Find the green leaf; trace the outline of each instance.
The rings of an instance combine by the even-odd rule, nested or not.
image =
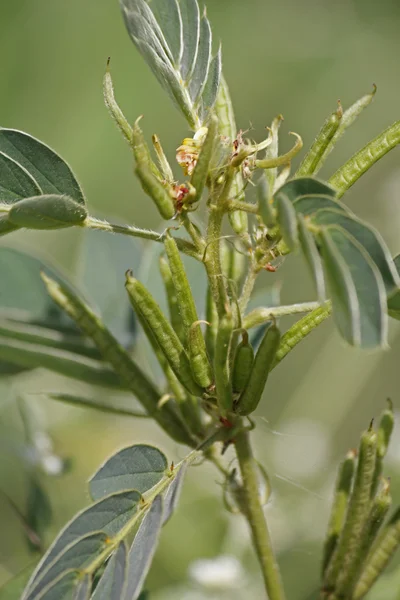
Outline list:
[[[85,200],[82,191],[69,166],[49,147],[38,140],[25,133],[12,129],[0,128],[0,151],[16,162],[28,172],[37,183],[40,189],[43,194],[64,194],[69,196],[79,203],[84,204]]]
[[[52,564],[48,565],[47,569],[41,573],[41,576],[36,578],[32,583],[22,600],[34,600],[39,599],[48,585],[50,587],[64,572],[80,569],[84,569],[86,565],[100,555],[107,545],[108,537],[104,532],[99,531],[94,533],[90,533],[86,535],[82,534],[78,540],[64,547],[63,551],[59,554]],[[57,598],[61,597],[53,594],[51,598]],[[47,597],[45,593],[43,597]]]
[[[283,194],[288,197],[291,202],[293,202],[301,196],[310,195],[318,195],[329,196],[335,198],[337,193],[333,188],[326,183],[318,179],[311,177],[299,177],[301,178],[291,179],[275,192],[274,197],[276,202],[280,194]]]
[[[309,231],[302,215],[298,215],[298,222],[299,240],[301,248],[311,273],[317,293],[318,301],[323,302],[326,298],[324,275],[322,261],[314,238],[310,231]]]
[[[52,564],[56,563],[67,547],[73,546],[79,539],[88,534],[97,534],[100,530],[111,537],[116,535],[132,518],[136,513],[142,496],[136,491],[126,491],[105,498],[84,510],[74,517],[61,532],[45,554],[29,581],[22,600],[27,600],[36,585],[48,571]]]
[[[77,589],[79,573],[73,569],[62,573],[54,580],[47,585],[37,597],[31,599],[33,600],[57,600],[70,600],[72,595]]]
[[[88,215],[85,206],[75,201],[68,196],[52,195],[42,195],[24,199],[12,205],[8,215],[10,222],[14,225],[31,229],[59,229],[82,224]]]
[[[121,9],[128,32],[135,45],[154,73],[161,84],[184,114],[191,127],[197,130],[207,119],[210,110],[214,105],[221,78],[220,53],[213,60],[211,52],[212,40],[210,24],[205,14],[200,20],[198,4],[196,0],[120,0]]]
[[[188,467],[188,463],[183,463],[180,467],[178,473],[173,480],[168,489],[164,497],[163,525],[170,519],[178,504],[180,497],[183,485],[185,475]]]
[[[373,348],[384,346],[387,342],[386,294],[382,278],[377,268],[361,244],[345,230],[337,226],[330,226],[325,231],[331,242],[339,253],[347,268],[347,272],[350,276],[353,283],[356,295],[358,318],[358,323],[353,324],[356,335],[352,335],[352,327],[345,331],[341,330],[343,337],[353,345],[358,345],[364,348]],[[335,302],[333,297],[334,317],[335,315]]]
[[[30,482],[27,503],[26,521],[28,526],[37,534],[40,540],[50,524],[52,519],[52,510],[49,497],[40,485],[34,478]],[[28,543],[31,549],[37,550],[37,545],[32,545],[32,544],[28,536]]]
[[[91,496],[95,501],[109,494],[128,489],[134,489],[141,493],[146,492],[159,482],[164,476],[168,467],[168,463],[164,454],[155,447],[142,444],[122,449],[105,462],[89,481],[89,487]]]
[[[95,591],[91,600],[120,600],[124,597],[123,593],[125,584],[127,569],[127,549],[125,543],[121,542],[116,550],[109,560],[102,576],[98,583]]]
[[[163,519],[163,503],[162,498],[159,494],[154,500],[149,510],[143,520],[136,535],[128,556],[128,575],[127,588],[125,594],[125,600],[137,600],[148,573],[157,545]]]
[[[97,399],[83,397],[64,393],[50,393],[46,395],[51,399],[70,404],[78,407],[94,409],[102,412],[138,418],[150,418],[146,413],[126,406],[117,405],[113,399],[112,403],[108,402],[107,403]]]
[[[74,600],[89,600],[92,584],[92,580],[90,575],[86,574],[83,578],[78,585],[78,586],[75,593]]]
[[[26,170],[13,160],[0,151],[0,202],[13,203],[24,198],[39,195],[41,190],[37,183]]]
[[[386,244],[378,232],[371,226],[363,222],[353,215],[347,215],[335,210],[320,210],[312,218],[313,222],[321,226],[330,225],[337,225],[344,229],[363,246],[381,273],[388,295],[399,289],[400,279],[397,270]]]
[[[307,195],[298,197],[293,203],[293,205],[297,213],[306,216],[313,215],[317,211],[323,209],[334,209],[341,212],[350,213],[349,209],[342,203],[331,196],[314,194],[315,195]]]
[[[389,315],[395,319],[400,320],[400,290],[394,294],[388,299],[388,307]],[[400,254],[394,258],[394,263],[399,274],[400,274]]]
[[[86,383],[109,387],[115,389],[126,389],[126,386],[114,372],[99,361],[69,352],[43,346],[0,337],[0,361],[5,361],[27,369],[44,368],[48,369],[65,376],[82,381]]]
[[[277,199],[277,220],[283,240],[291,251],[295,250],[298,245],[298,229],[296,212],[291,201],[284,194],[280,194]]]

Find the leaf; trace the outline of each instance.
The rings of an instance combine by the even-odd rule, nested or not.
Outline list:
[[[39,539],[42,540],[43,535],[50,524],[52,519],[52,510],[49,497],[37,481],[33,479],[30,482],[27,503],[26,521],[28,526],[36,533]],[[28,543],[31,549],[37,550],[37,545],[33,545],[28,536]]]
[[[337,225],[344,229],[363,246],[381,273],[388,295],[399,289],[400,279],[397,270],[386,244],[378,232],[371,226],[363,222],[353,215],[347,215],[335,210],[323,210],[316,213],[312,218],[313,222],[319,225]]]
[[[388,305],[389,315],[395,319],[400,320],[400,291],[398,291],[388,299]],[[400,255],[397,255],[394,259],[394,263],[399,274],[400,274]]]
[[[92,584],[92,580],[90,574],[86,574],[83,578],[78,585],[78,586],[75,593],[74,600],[89,600],[91,591]]]
[[[85,535],[96,533],[100,530],[111,537],[116,535],[132,518],[136,514],[141,497],[137,491],[126,491],[105,498],[84,510],[74,517],[59,534],[42,559],[29,581],[22,600],[26,600],[39,579],[46,573],[53,563],[57,561],[64,551]]]
[[[281,193],[277,199],[277,219],[283,240],[287,246],[291,251],[295,250],[298,245],[298,229],[296,212],[290,199]]]
[[[92,600],[120,600],[123,598],[127,569],[127,549],[125,543],[121,542],[116,550],[109,560],[102,576],[98,583],[95,591],[92,597]]]
[[[197,130],[207,119],[210,110],[214,105],[221,78],[220,53],[213,59],[211,54],[212,42],[211,28],[206,15],[200,16],[197,0],[120,0],[121,9],[128,32],[135,45],[154,73],[161,84],[186,117],[191,127]]]
[[[320,195],[316,194],[314,195],[307,195],[298,197],[293,203],[293,205],[297,213],[306,216],[312,215],[317,211],[323,209],[334,209],[341,212],[350,213],[349,209],[339,201],[328,195]]]
[[[85,535],[83,533],[77,540],[66,546],[53,562],[32,583],[22,600],[35,600],[41,597],[44,590],[54,582],[65,572],[84,568],[104,551],[108,542],[108,536],[103,532],[96,532]],[[60,598],[53,594],[49,597]],[[46,594],[42,596],[45,598]]]
[[[126,389],[125,385],[113,371],[105,366],[102,362],[66,351],[14,340],[9,338],[0,337],[0,361],[5,361],[28,369],[45,368],[64,376],[79,380],[86,383],[109,387],[113,389]]]
[[[69,166],[49,147],[33,137],[25,133],[12,129],[0,128],[0,151],[13,160],[26,170],[37,183],[40,189],[43,194],[64,194],[69,196],[77,202],[83,204],[85,203],[83,193]]]
[[[364,348],[373,348],[385,346],[387,338],[386,296],[382,278],[378,270],[363,247],[345,230],[337,226],[331,226],[325,230],[347,266],[347,272],[351,277],[355,290],[358,307],[357,312],[359,313],[357,326],[359,330],[352,342],[348,332],[341,332],[345,339],[354,345],[358,345]]]
[[[326,298],[326,296],[323,267],[322,262],[316,243],[313,236],[307,227],[304,218],[300,215],[298,215],[298,222],[299,240],[302,251],[307,263],[314,281],[314,283],[317,293],[318,301],[323,302]]]
[[[55,195],[42,195],[24,199],[12,205],[8,215],[10,222],[14,225],[31,229],[59,229],[82,224],[87,216],[87,211],[84,206],[67,196]]]
[[[288,197],[291,202],[293,202],[301,196],[310,195],[320,195],[329,196],[335,198],[337,193],[335,189],[326,183],[318,179],[311,177],[299,177],[301,178],[292,179],[288,181],[280,188],[275,192],[274,197],[275,203],[281,193]]]
[[[148,445],[141,444],[125,448],[114,455],[105,462],[89,481],[89,488],[91,496],[95,501],[111,493],[128,489],[134,489],[141,493],[146,492],[159,482],[164,476],[168,467],[168,463],[164,454],[156,448]]]
[[[56,600],[70,600],[72,595],[76,589],[77,586],[79,573],[75,570],[70,570],[63,573],[53,581],[41,592],[40,596],[35,596],[32,600]]]
[[[137,418],[150,418],[146,413],[124,406],[119,406],[115,404],[114,400],[110,403],[106,403],[93,398],[89,398],[63,393],[50,393],[46,395],[51,399],[70,404],[74,406],[93,409],[107,413],[134,417]]]
[[[162,498],[159,494],[154,500],[149,510],[143,520],[136,535],[128,556],[128,580],[124,600],[137,600],[150,568],[157,544],[162,525],[163,515],[163,503]]]
[[[39,195],[41,191],[37,183],[26,170],[17,163],[2,152],[0,150],[0,202],[13,203],[23,198]]]
[[[185,475],[188,467],[188,463],[183,463],[180,467],[178,473],[173,480],[168,489],[164,497],[163,525],[170,519],[178,504],[180,497],[183,485]]]

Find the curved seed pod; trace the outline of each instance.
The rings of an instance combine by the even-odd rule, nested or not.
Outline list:
[[[182,319],[179,308],[177,293],[172,278],[171,270],[168,262],[165,257],[161,255],[159,261],[160,272],[165,286],[170,318],[172,327],[177,334],[183,345],[186,342],[185,337],[185,332]]]
[[[257,168],[268,169],[287,165],[300,151],[303,146],[303,142],[301,136],[294,132],[288,132],[296,137],[296,141],[291,150],[289,150],[286,154],[278,156],[274,158],[267,158],[259,160],[255,162]]]
[[[227,311],[220,319],[219,322],[217,335],[214,354],[214,366],[215,380],[217,396],[217,400],[220,412],[222,416],[226,416],[227,413],[232,410],[233,404],[232,386],[230,379],[229,352],[234,323],[231,311]]]
[[[276,217],[271,202],[272,197],[270,191],[271,193],[271,189],[267,177],[264,173],[259,180],[257,185],[257,189],[258,203],[259,213],[263,222],[266,227],[271,228],[275,226],[276,222]]]
[[[135,172],[141,183],[143,189],[153,200],[161,216],[167,220],[172,219],[175,214],[175,209],[173,201],[171,197],[160,181],[155,177],[149,168],[145,165],[140,165],[138,164],[135,169]]]
[[[192,371],[194,378],[199,385],[204,388],[210,387],[213,381],[213,377],[210,363],[207,354],[201,351],[199,352],[198,340],[199,338],[197,329],[200,329],[201,320],[197,322],[193,323],[189,331],[188,340],[189,355]],[[202,341],[201,346],[205,346],[204,339],[200,330],[201,337]]]
[[[190,286],[178,248],[174,239],[168,234],[165,240],[165,247],[171,271],[172,280],[176,291],[177,299],[189,349],[189,354],[195,379],[203,387],[208,387],[212,382],[212,377],[211,368],[207,354],[205,342],[201,329],[197,326],[193,327],[194,324],[199,322],[196,306],[194,300]],[[197,378],[200,377],[201,383]]]
[[[365,146],[346,162],[343,166],[339,168],[329,180],[328,183],[338,191],[338,199],[369,169],[388,152],[400,143],[400,121],[397,121]]]
[[[388,407],[382,414],[377,434],[378,435],[376,463],[373,484],[371,490],[371,498],[374,497],[379,485],[380,480],[382,476],[383,466],[383,460],[386,455],[394,426],[393,402],[388,398]]]
[[[207,287],[206,304],[206,320],[208,325],[205,331],[205,340],[207,352],[212,362],[214,358],[214,353],[216,340],[218,331],[218,314],[215,302],[213,298],[212,293],[210,287]]]
[[[322,566],[322,573],[325,573],[337,544],[344,525],[349,498],[352,486],[356,463],[356,451],[350,450],[340,467],[336,484],[334,499],[331,511],[326,539],[324,546]]]
[[[101,321],[81,299],[77,298],[70,290],[43,274],[41,274],[50,295],[57,304],[62,308],[93,341],[103,356],[112,366],[115,371],[127,385],[143,406],[148,414],[155,419],[166,432],[178,442],[193,445],[193,440],[188,432],[185,424],[181,419],[173,406],[169,403],[164,404],[161,408],[158,406],[161,395],[146,376],[131,358],[127,352],[117,341]]]
[[[217,134],[218,122],[217,118],[212,114],[208,123],[208,130],[200,151],[195,168],[192,174],[190,182],[196,191],[194,201],[195,203],[201,199],[204,188],[206,184],[209,171],[210,162],[212,157],[215,142]]]
[[[42,229],[46,230],[66,228],[77,225],[82,225],[87,216],[87,210],[84,204],[75,201],[68,196],[54,195],[50,194],[26,198],[12,204],[8,214],[8,220],[14,225],[31,229]]]
[[[193,379],[190,365],[188,357],[177,335],[162,312],[159,306],[144,285],[136,279],[128,272],[126,278],[126,287],[131,302],[135,311],[139,314],[147,324],[164,354],[173,371],[179,380],[190,393],[196,396],[202,396],[202,390]]]
[[[162,147],[160,140],[155,133],[152,137],[153,146],[157,155],[158,161],[163,179],[170,183],[174,183],[174,176],[170,165]]]
[[[136,164],[139,166],[145,166],[160,180],[162,179],[162,175],[153,161],[151,157],[150,151],[144,137],[143,132],[139,125],[139,123],[143,116],[139,116],[136,120],[132,129],[131,142],[133,152]]]
[[[106,106],[115,122],[123,135],[130,145],[132,144],[132,128],[128,122],[116,101],[114,93],[114,89],[110,71],[110,59],[108,57],[106,71],[103,81],[103,93]]]
[[[235,409],[238,414],[245,416],[251,414],[257,407],[261,399],[276,352],[279,346],[280,338],[280,334],[279,330],[275,324],[271,324],[266,331],[255,356],[253,366],[248,383],[244,391],[238,400]]]
[[[350,499],[343,531],[335,552],[325,574],[324,587],[329,590],[335,589],[339,576],[342,583],[350,580],[354,571],[354,567],[357,562],[360,539],[367,520],[370,507],[370,494],[375,468],[377,444],[377,434],[372,430],[372,423],[370,429],[362,434],[359,449],[359,458],[354,487]]]
[[[326,120],[308,152],[301,163],[295,175],[296,177],[307,176],[318,172],[322,165],[325,159],[325,154],[333,138],[339,127],[343,114],[343,109],[339,100],[337,110],[330,115]]]
[[[348,578],[344,580],[339,576],[335,592],[340,596],[345,594],[351,598],[351,592],[357,583],[362,567],[370,549],[378,534],[382,524],[391,506],[392,500],[390,492],[390,483],[388,479],[383,482],[382,488],[373,502],[359,543],[358,557],[357,562],[354,566],[353,573]]]
[[[238,345],[236,349],[233,365],[232,380],[232,388],[235,393],[241,393],[245,388],[249,380],[254,361],[254,351],[249,339],[247,331],[242,331],[242,340]]]
[[[400,508],[398,508],[380,534],[368,555],[363,567],[361,575],[356,585],[352,596],[352,600],[359,600],[365,596],[391,560],[394,554],[400,545]]]

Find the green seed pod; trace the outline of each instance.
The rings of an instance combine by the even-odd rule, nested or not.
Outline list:
[[[261,342],[255,357],[249,380],[244,391],[238,400],[234,411],[241,415],[246,416],[252,413],[257,407],[261,399],[276,352],[279,346],[280,336],[279,330],[275,324],[271,324],[267,329]]]
[[[211,368],[207,354],[205,342],[201,329],[197,325],[199,321],[196,307],[190,286],[178,248],[174,239],[168,234],[165,240],[165,247],[170,266],[172,279],[176,292],[177,298],[186,338],[189,349],[189,354],[195,379],[202,387],[208,387],[212,382],[212,375]]]
[[[159,306],[146,288],[128,272],[125,285],[129,295],[130,300],[135,310],[147,324],[149,328],[164,354],[174,373],[185,388],[192,394],[196,396],[202,396],[202,389],[197,385],[193,378],[188,357],[177,335],[162,312]]]
[[[257,186],[258,204],[259,210],[259,214],[263,222],[266,227],[271,228],[275,226],[276,222],[276,217],[272,205],[271,201],[272,197],[270,193],[269,183],[265,174],[263,174],[259,180]]]
[[[362,434],[359,449],[359,458],[355,481],[349,504],[343,531],[335,552],[325,574],[324,585],[328,590],[335,589],[339,575],[341,582],[351,581],[354,573],[354,568],[357,563],[360,540],[368,517],[370,506],[370,493],[375,469],[377,442],[377,436],[372,427]]]
[[[131,358],[128,353],[117,341],[101,321],[82,300],[77,297],[69,290],[46,275],[41,274],[50,295],[57,304],[62,308],[93,341],[103,356],[112,366],[116,374],[122,379],[144,407],[149,416],[155,419],[159,424],[172,438],[181,443],[192,445],[196,444],[176,409],[170,402],[165,403],[160,409],[159,402],[161,395],[146,376]]]
[[[388,399],[388,407],[382,415],[379,426],[377,436],[378,434],[377,451],[378,455],[381,459],[385,458],[394,426],[394,422],[393,405],[390,399]]]
[[[50,194],[27,198],[19,201],[12,205],[9,211],[8,218],[9,222],[18,227],[25,227],[29,229],[59,229],[83,224],[87,216],[87,211],[84,204],[76,202],[67,196],[57,195]]]
[[[137,165],[135,171],[141,183],[143,189],[152,199],[156,205],[161,216],[166,220],[172,219],[175,214],[175,209],[173,201],[171,197],[160,181],[155,177],[149,168],[145,165]]]
[[[325,573],[337,544],[344,525],[348,503],[355,471],[356,461],[356,451],[350,450],[340,467],[336,484],[334,499],[330,516],[327,534],[324,546],[322,566],[322,573]]]
[[[390,492],[390,483],[388,479],[383,482],[382,488],[373,502],[360,541],[359,546],[357,563],[354,565],[353,576],[342,582],[340,573],[335,591],[339,597],[345,594],[349,597],[352,597],[351,593],[354,589],[357,583],[365,561],[372,546],[378,534],[382,524],[391,506],[392,500]]]
[[[151,157],[150,151],[144,137],[143,132],[139,125],[142,115],[135,120],[135,122],[132,131],[131,143],[136,164],[140,167],[143,166],[150,170],[157,179],[162,180],[163,178],[160,172]]]
[[[212,362],[214,358],[214,353],[216,340],[218,331],[218,314],[215,302],[213,298],[212,293],[210,287],[207,288],[206,303],[206,320],[208,324],[205,333],[205,340],[207,352]]]
[[[128,122],[119,106],[115,100],[114,89],[110,71],[110,58],[108,58],[106,72],[103,81],[103,91],[105,104],[118,127],[125,138],[130,145],[132,142],[132,128]]]
[[[219,320],[218,330],[215,347],[214,358],[214,366],[215,380],[217,395],[217,399],[220,413],[224,418],[231,409],[232,411],[233,403],[232,387],[230,379],[229,351],[233,329],[233,318],[231,312],[227,311]]]
[[[254,351],[249,339],[247,331],[242,331],[242,340],[238,345],[236,349],[233,365],[232,378],[232,386],[234,393],[241,393],[245,388],[249,380],[254,361]]]
[[[161,255],[159,261],[160,272],[165,286],[170,318],[172,327],[177,334],[182,344],[186,344],[186,337],[182,319],[179,308],[179,304],[175,287],[172,278],[171,270],[168,262],[165,257]]]
[[[212,157],[215,142],[217,134],[218,122],[217,118],[212,114],[208,123],[208,130],[200,151],[195,168],[192,174],[190,182],[196,191],[194,202],[200,201],[204,188],[206,184],[209,171],[210,162]]]
[[[167,182],[172,183],[174,182],[174,176],[170,165],[165,154],[158,136],[154,134],[152,137],[153,146],[157,155],[158,160],[162,176]]]
[[[400,508],[398,508],[388,523],[381,532],[368,555],[363,567],[361,575],[356,585],[352,596],[352,600],[361,600],[367,593],[384,570],[394,555],[400,544]]]
[[[343,114],[343,110],[339,101],[337,110],[328,117],[322,127],[310,149],[303,160],[296,173],[295,177],[308,176],[317,173],[320,167],[320,163],[324,163],[324,155],[340,125]]]

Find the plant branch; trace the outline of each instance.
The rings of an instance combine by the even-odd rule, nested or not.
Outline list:
[[[235,446],[243,483],[242,482],[241,504],[250,528],[254,546],[256,551],[261,568],[269,600],[284,600],[285,596],[278,565],[275,558],[268,528],[264,513],[259,498],[259,483],[257,471],[257,464],[255,460],[251,449],[249,432],[243,430],[236,437],[236,442]]]
[[[293,315],[301,313],[307,313],[318,309],[321,305],[317,302],[310,302],[306,303],[301,303],[290,305],[274,307],[258,308],[252,311],[244,318],[243,327],[247,329],[260,325],[271,320],[271,318],[279,318],[283,316]]]

